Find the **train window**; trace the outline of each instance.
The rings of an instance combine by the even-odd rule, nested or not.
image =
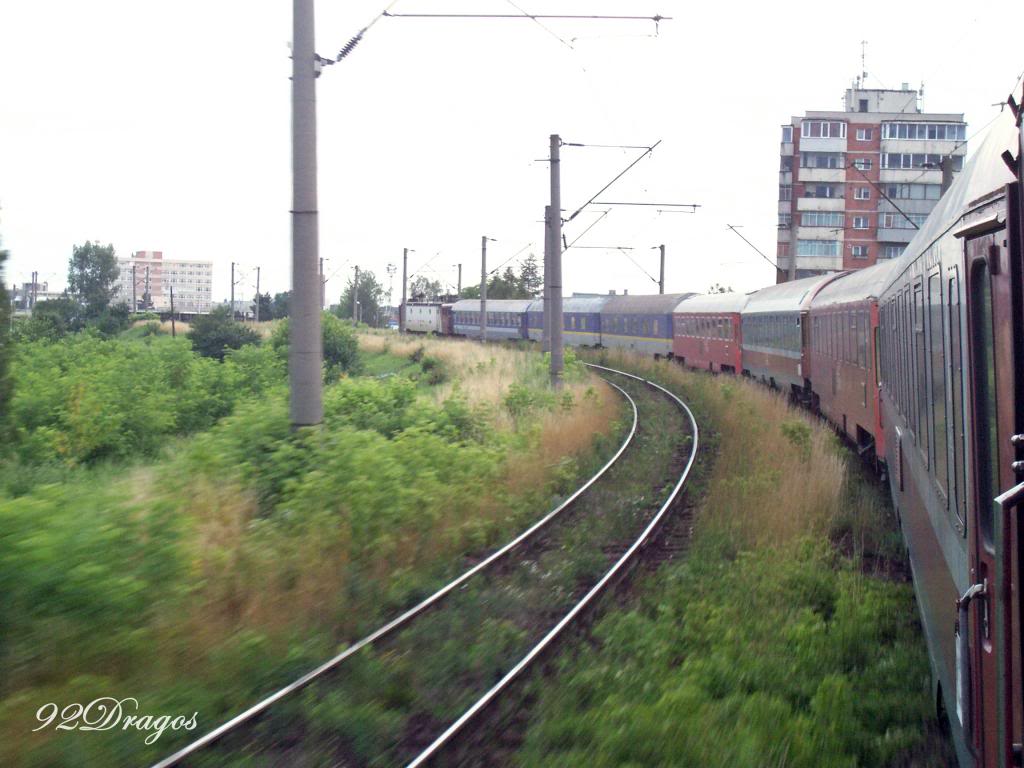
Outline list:
[[[924,288],[922,282],[917,282],[913,289],[913,338],[915,365],[916,397],[916,425],[919,429],[917,445],[927,468],[929,465],[928,412],[927,379],[927,353],[925,333],[925,321]]]
[[[647,320],[642,320],[642,335],[646,338],[649,334],[649,325]]]
[[[587,320],[586,316],[584,316],[580,318],[581,327],[582,330],[587,330]]]
[[[940,274],[929,275],[928,282],[929,320],[929,342],[931,377],[930,401],[932,408],[933,467],[935,478],[944,497],[948,497],[948,481],[946,384],[945,378],[946,372],[945,339],[943,324],[943,307]]]
[[[966,533],[964,522],[966,518],[966,464],[964,446],[964,411],[962,389],[962,357],[960,324],[961,322],[958,277],[954,271],[954,276],[948,279],[947,301],[949,325],[949,365],[951,377],[951,410],[949,415],[951,424],[952,448],[951,452],[953,464],[949,474],[951,506],[960,523],[962,530]]]
[[[859,363],[861,368],[867,369],[868,365],[868,338],[870,331],[870,325],[867,312],[861,310],[860,317],[858,341],[859,345]]]
[[[977,442],[978,516],[979,532],[986,548],[992,550],[993,544],[992,501],[999,486],[999,458],[997,424],[997,396],[992,319],[992,302],[990,278],[987,264],[982,259],[975,263],[971,283],[971,301],[970,309],[973,321],[974,381],[975,412],[978,420],[977,429]]]
[[[657,337],[659,334],[659,323],[657,319],[653,320],[653,326],[652,333],[653,331],[653,336]]]

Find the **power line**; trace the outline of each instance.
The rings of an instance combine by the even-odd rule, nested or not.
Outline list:
[[[572,248],[574,244],[592,229],[598,223],[611,212],[611,209],[607,209],[602,212],[600,216],[585,229],[580,235],[576,237],[572,243],[568,244],[564,250]]]
[[[872,180],[867,177],[864,173],[855,163],[851,163],[847,168],[852,168],[856,171],[881,194],[883,198],[893,206],[916,230],[920,227],[883,191],[881,187]]]
[[[640,206],[649,206],[682,207],[695,209],[701,207],[701,204],[660,203],[642,202],[621,202],[599,201],[595,201],[595,204],[602,205]]]
[[[638,157],[608,183],[569,217],[565,222],[570,222],[587,206],[596,200],[596,198],[609,188],[633,167],[652,152],[660,144],[662,140],[660,139],[648,148]]]
[[[490,275],[495,274],[499,269],[507,264],[528,248],[535,244],[531,242],[521,248],[515,253],[503,262],[487,273]]]
[[[656,284],[660,284],[658,280],[648,273],[646,271],[628,252],[625,247],[617,246],[618,250],[619,250],[642,272],[650,279]]]
[[[657,14],[653,16],[631,15],[600,15],[566,14],[486,14],[460,13],[392,13],[385,11],[381,15],[392,18],[446,18],[469,19],[527,19],[531,20],[542,19],[604,20],[633,20],[652,21],[656,23],[674,18]]]
[[[752,248],[763,258],[776,269],[778,269],[778,265],[768,257],[750,241],[746,238],[738,231],[738,227],[727,223],[727,227],[737,235]],[[795,253],[791,254],[791,258],[795,258]]]
[[[554,32],[543,24],[534,16],[528,13],[511,0],[507,0],[507,2],[524,16],[531,19],[545,31],[571,50],[575,50],[572,45],[559,36]]]

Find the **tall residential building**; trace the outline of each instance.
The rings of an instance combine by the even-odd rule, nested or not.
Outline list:
[[[900,255],[962,165],[966,151],[966,125],[961,114],[922,113],[919,105],[920,94],[904,84],[901,90],[847,89],[844,111],[810,111],[782,126],[777,248],[778,282],[840,270],[858,269]]]
[[[115,284],[115,302],[123,301],[132,306],[134,281],[134,298],[138,309],[150,308],[159,311],[169,311],[171,306],[170,294],[173,286],[175,311],[187,313],[209,313],[212,305],[212,279],[213,263],[209,261],[177,260],[164,259],[161,251],[137,251],[129,258],[118,258],[120,274]]]

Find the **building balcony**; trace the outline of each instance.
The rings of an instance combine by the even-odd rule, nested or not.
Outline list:
[[[800,167],[798,173],[798,181],[803,182],[821,182],[840,183],[846,181],[846,172],[844,168],[810,168]]]
[[[789,243],[791,240],[791,227],[779,225],[777,232],[777,243]]]
[[[794,152],[794,146],[792,142],[782,142],[780,145],[780,154],[783,156],[792,156]]]
[[[793,176],[792,171],[780,171],[779,178],[779,185],[792,185],[793,181]]]
[[[801,137],[800,142],[801,151],[814,152],[845,152],[847,149],[847,138],[813,138]]]
[[[845,211],[845,201],[842,197],[836,198],[810,197],[800,197],[797,201],[797,211]]]
[[[879,228],[877,231],[877,238],[879,242],[904,243],[909,243],[918,230],[912,229],[887,229]]]
[[[844,237],[844,226],[832,227],[809,227],[799,226],[797,229],[797,240],[814,240],[843,241]]]
[[[833,270],[838,271],[843,269],[843,259],[842,255],[830,256],[805,256],[797,255],[796,260],[797,269],[812,269]]]
[[[893,202],[904,212],[910,214],[930,214],[938,202],[937,200],[918,200],[896,199]],[[883,198],[879,198],[877,208],[878,212],[889,212],[898,213],[897,208]]]
[[[957,155],[966,155],[966,145],[957,141],[909,139],[882,139],[881,144],[881,153],[905,153],[909,154],[922,153],[946,155],[951,153]],[[957,147],[958,142],[961,146]]]
[[[881,169],[879,173],[879,179],[880,183],[905,183],[940,184],[942,180],[942,173],[940,169],[933,169],[913,168],[911,169]]]

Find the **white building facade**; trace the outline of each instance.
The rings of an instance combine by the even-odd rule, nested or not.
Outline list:
[[[172,288],[175,312],[198,314],[211,312],[212,302],[213,262],[209,261],[165,259],[161,251],[137,251],[129,258],[118,258],[120,273],[115,285],[114,302],[124,302],[131,306],[134,298],[137,309],[152,309],[158,311],[170,311]]]

